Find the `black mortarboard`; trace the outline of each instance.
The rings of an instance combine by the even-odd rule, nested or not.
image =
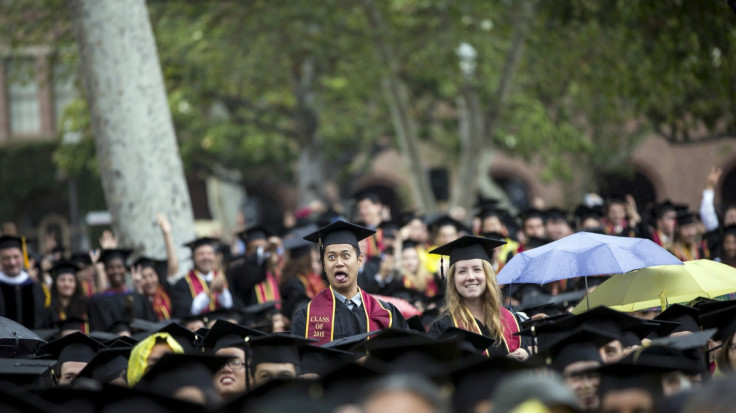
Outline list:
[[[470,345],[466,349],[480,353],[481,353],[497,341],[493,338],[471,332],[470,331],[452,326],[447,329],[437,337],[437,340],[456,341],[460,343],[466,343]]]
[[[370,336],[378,334],[382,330],[377,330],[371,332],[361,333],[351,336],[345,337],[338,339],[334,340],[324,344],[323,347],[336,349],[343,350],[351,350],[356,344],[361,343],[367,340]]]
[[[657,401],[662,394],[661,373],[661,369],[643,365],[634,364],[627,360],[622,360],[617,363],[611,364],[604,366],[599,369],[600,379],[599,393],[601,401],[605,400],[606,393],[610,391],[630,389],[643,389],[653,397],[655,401],[655,408],[651,411],[659,411],[656,405]]]
[[[686,306],[679,304],[674,304],[655,317],[654,320],[660,320],[678,322],[681,324],[670,333],[673,333],[686,331],[693,332],[700,331],[700,325],[698,320],[700,313],[696,308]]]
[[[79,380],[80,377],[86,377],[94,380],[100,383],[105,383],[115,379],[121,376],[128,366],[128,360],[132,347],[124,348],[120,347],[118,348],[104,349],[99,351],[89,363],[78,374],[76,380]]]
[[[540,350],[540,354],[547,355],[551,358],[551,367],[556,370],[561,372],[569,365],[575,362],[584,361],[597,361],[603,363],[598,348],[613,340],[613,335],[607,332],[585,326],[583,326],[567,332],[546,348]]]
[[[18,385],[29,385],[36,384],[48,377],[48,372],[51,367],[56,364],[56,360],[33,359],[11,358],[0,358],[0,382],[6,381]]]
[[[547,220],[562,220],[567,221],[567,212],[557,207],[552,207],[545,210],[544,213]]]
[[[402,240],[402,250],[407,249],[411,249],[415,248],[420,244],[416,242],[411,240]]]
[[[650,333],[645,338],[652,339],[661,338],[669,336],[680,324],[679,322],[668,321],[664,320],[647,320],[644,324],[656,323],[657,325],[655,329]]]
[[[635,325],[622,329],[622,334],[620,340],[624,348],[636,345],[640,345],[642,340],[662,326],[662,323],[649,320],[642,320],[642,324]]]
[[[361,201],[367,199],[374,203],[378,203],[383,204],[381,198],[374,188],[368,187],[357,191],[352,197],[356,203]]]
[[[707,372],[707,366],[702,350],[711,336],[715,333],[715,328],[691,334],[652,340],[647,346],[628,356],[625,360],[638,364],[660,369],[664,371],[680,370],[689,375],[701,374]]]
[[[431,254],[450,256],[450,267],[460,260],[481,259],[490,262],[493,254],[491,251],[497,247],[506,244],[505,240],[479,237],[475,236],[466,235],[456,240],[439,247],[429,252]]]
[[[274,378],[246,393],[231,400],[219,407],[216,411],[220,413],[263,412],[294,412],[325,413],[332,412],[332,406],[327,405],[322,397],[323,391],[322,385],[318,381],[306,379],[282,378]]]
[[[660,218],[666,213],[670,211],[677,211],[676,205],[674,204],[669,200],[666,200],[656,205],[655,209],[654,214],[653,213],[654,218]]]
[[[266,240],[275,234],[272,230],[263,225],[258,224],[254,224],[239,233],[240,237],[246,245],[256,240]]]
[[[604,306],[599,306],[568,319],[563,320],[556,324],[562,327],[571,329],[580,326],[588,326],[612,334],[615,339],[621,339],[623,335],[623,331],[635,326],[643,323],[643,320],[634,317],[619,311],[613,310]]]
[[[406,331],[391,328],[383,330],[370,339],[355,346],[352,350],[358,352],[366,352],[373,358],[390,363],[410,352],[419,353],[437,362],[446,362],[463,355],[478,354],[474,349],[461,346],[457,339],[446,339],[442,341],[434,339],[426,334],[413,331]]]
[[[103,345],[101,343],[80,332],[75,332],[53,341],[43,344],[39,349],[39,354],[47,353],[57,359],[59,364],[69,361],[89,362]]]
[[[529,250],[535,248],[543,246],[549,243],[550,242],[546,239],[533,236],[531,237],[530,237],[525,241],[524,246],[525,250]]]
[[[267,301],[267,302],[251,305],[242,309],[243,318],[240,324],[244,325],[253,329],[263,331],[265,334],[273,328],[272,317],[280,311],[278,307],[281,303],[281,301]]]
[[[103,344],[108,348],[131,348],[138,344],[139,341],[129,336],[119,336],[119,337],[106,341]]]
[[[423,222],[423,215],[419,214],[414,211],[402,211],[398,216],[398,222],[401,227],[405,226],[412,222],[413,220],[417,219]]]
[[[718,330],[714,337],[715,340],[724,341],[736,332],[736,303],[733,303],[733,305],[729,306],[705,313],[700,315],[700,320],[704,328],[717,328]]]
[[[688,211],[684,211],[682,212],[678,212],[677,217],[677,225],[680,226],[697,223],[698,222],[696,216],[693,212]]]
[[[234,347],[245,349],[249,341],[254,338],[264,336],[265,333],[246,327],[223,320],[217,320],[202,341],[202,346],[206,349],[210,349],[213,353],[223,348]]]
[[[282,244],[285,250],[289,252],[289,259],[294,260],[308,254],[314,247],[313,243],[304,239],[302,235],[296,235],[296,234],[292,237],[284,239]],[[310,229],[310,233],[316,230],[316,226],[311,226],[314,227]]]
[[[300,366],[300,360],[299,347],[307,345],[315,341],[287,334],[273,334],[271,335],[257,337],[250,340],[249,345],[252,351],[252,364],[254,367],[261,363],[291,363],[298,367]]]
[[[159,327],[156,331],[149,330],[134,335],[134,339],[142,340],[149,335],[160,332],[165,332],[172,336],[182,347],[185,353],[189,354],[193,353],[198,341],[198,336],[194,333],[178,323],[167,320],[167,324],[160,328],[160,323],[156,323],[151,326]],[[141,320],[134,320],[131,326],[137,326]]]
[[[214,389],[213,375],[227,363],[230,358],[204,355],[184,354],[167,353],[141,377],[140,381],[134,388],[148,390],[167,396],[173,396],[179,389],[189,386],[194,386],[203,390],[208,388]]]
[[[597,219],[601,219],[603,214],[600,207],[589,207],[586,205],[579,205],[575,210],[573,214],[577,218],[582,222],[583,221],[589,218]]]
[[[359,248],[358,242],[376,233],[375,231],[365,227],[359,226],[342,220],[338,220],[302,238],[306,240],[315,243],[324,247],[336,244],[347,244]]]
[[[452,402],[456,412],[471,412],[478,403],[489,398],[499,384],[509,375],[527,368],[524,364],[514,359],[506,357],[495,357],[478,361],[474,358],[470,359],[465,358],[454,361],[448,365],[447,369],[454,387]]]
[[[0,250],[11,248],[23,249],[23,243],[22,238],[8,235],[2,235],[0,238]]]
[[[183,245],[191,248],[192,252],[201,246],[206,245],[213,246],[211,247],[216,248],[220,241],[218,239],[209,237],[200,237]]]
[[[538,209],[534,208],[528,208],[520,213],[519,216],[520,220],[523,222],[529,219],[534,218],[539,218],[543,220],[544,221],[546,217],[545,213],[542,211]]]
[[[103,384],[101,390],[97,392],[97,397],[95,397],[97,404],[96,411],[104,413],[122,413],[135,412],[158,413],[178,413],[182,412],[193,413],[203,413],[210,410],[201,404],[155,393],[146,389],[125,387],[113,384]]]
[[[356,355],[351,352],[321,346],[311,345],[300,346],[301,360],[301,374],[315,373],[321,376],[346,364],[354,362]]]
[[[241,323],[242,317],[242,311],[235,308],[221,308],[202,314],[201,317],[206,326],[210,326],[210,323],[214,323],[218,320],[223,320],[238,324]]]
[[[88,266],[92,264],[91,259],[88,252],[76,252],[71,255],[70,260],[71,261],[75,263],[81,268]]]
[[[129,249],[106,249],[101,252],[100,259],[101,262],[106,263],[113,259],[121,259],[125,263],[128,258],[133,251]]]
[[[144,256],[140,256],[134,261],[133,266],[134,267],[148,268],[149,267],[155,270],[160,266],[165,264],[168,262],[165,260],[160,260],[153,258]]]
[[[354,403],[358,401],[359,393],[356,389],[360,389],[369,382],[382,376],[382,372],[370,366],[353,363],[349,363],[324,375],[321,379],[325,392],[325,398],[326,402],[336,405],[341,405],[349,403]]]
[[[468,232],[467,226],[463,223],[457,220],[446,214],[442,214],[431,219],[427,221],[427,225],[431,230],[436,232],[440,228],[446,226],[451,226],[455,227],[458,232]]]
[[[505,209],[500,208],[494,204],[495,205],[490,205],[482,206],[478,212],[477,217],[481,219],[485,219],[491,217],[496,217],[503,222],[504,219],[508,213]]]
[[[75,275],[79,268],[77,264],[69,260],[62,259],[53,264],[51,271],[51,275],[55,278],[62,274],[70,274]]]

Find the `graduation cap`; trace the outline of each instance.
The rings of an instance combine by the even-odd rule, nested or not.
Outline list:
[[[214,353],[223,348],[234,347],[245,349],[249,341],[257,337],[265,336],[265,333],[238,324],[234,324],[223,320],[217,320],[202,341],[202,348],[209,349]]]
[[[541,210],[534,208],[529,208],[522,211],[519,215],[519,219],[523,222],[533,218],[540,218],[543,222],[546,218],[545,213]]]
[[[517,360],[506,357],[494,357],[480,359],[474,358],[461,358],[450,363],[445,367],[455,388],[452,395],[452,403],[456,412],[472,412],[474,407],[480,402],[487,399],[504,380],[513,373],[525,370],[527,366]]]
[[[108,348],[131,348],[138,344],[139,341],[129,336],[119,336],[119,337],[103,342],[104,346]]]
[[[347,244],[359,248],[358,242],[374,234],[375,231],[365,227],[359,226],[342,220],[338,220],[330,224],[321,228],[314,232],[303,237],[303,239],[317,244],[322,248],[330,245],[339,244]]]
[[[670,334],[674,333],[687,331],[690,332],[695,332],[700,331],[700,325],[699,321],[700,311],[695,308],[686,306],[679,304],[674,304],[655,317],[654,320],[660,320],[677,322],[681,324],[673,330]]]
[[[223,320],[231,322],[238,324],[242,321],[242,311],[235,308],[221,308],[199,315],[207,328],[211,327],[211,323],[213,323],[219,320]]]
[[[413,221],[417,219],[423,222],[424,217],[420,214],[415,211],[404,211],[399,214],[397,220],[401,228],[409,224]]]
[[[159,267],[166,264],[168,260],[159,260],[154,258],[143,256],[139,256],[134,262],[132,267],[151,268],[155,270]]]
[[[665,200],[655,206],[653,216],[654,218],[658,219],[668,212],[677,211],[677,206],[669,200]]]
[[[283,239],[282,245],[285,250],[289,252],[289,259],[294,260],[299,258],[310,253],[310,252],[314,246],[313,242],[308,241],[303,238],[304,235],[300,235],[294,234],[294,237]],[[313,232],[317,229],[315,225],[309,227],[309,233]]]
[[[471,332],[467,330],[452,326],[448,328],[437,337],[437,340],[454,341],[461,344],[466,343],[470,345],[466,349],[480,353],[492,346],[497,341],[493,338]]]
[[[80,332],[75,332],[53,341],[43,344],[39,349],[39,354],[47,353],[57,359],[59,365],[69,361],[83,362],[88,363],[102,347],[102,343]]]
[[[204,413],[209,411],[204,405],[181,399],[155,393],[147,389],[135,388],[130,388],[112,384],[103,384],[101,389],[97,392],[96,396],[90,397],[96,404],[96,411],[107,413],[123,413],[128,412],[173,413],[185,412],[190,413]]]
[[[136,389],[145,389],[162,395],[172,397],[180,388],[191,386],[200,388],[207,395],[207,389],[214,390],[213,375],[223,367],[230,359],[226,357],[221,357],[205,355],[185,354],[165,353],[161,359],[146,372],[135,386]]]
[[[719,341],[724,341],[734,334],[736,331],[736,303],[732,303],[732,305],[727,307],[714,310],[700,315],[700,320],[704,328],[717,328],[718,330],[713,339]]]
[[[460,260],[481,259],[490,262],[493,254],[491,251],[495,248],[507,243],[503,240],[466,235],[456,240],[434,249],[428,253],[432,254],[441,255],[450,257],[450,267]]]
[[[183,349],[186,354],[193,354],[198,341],[198,336],[194,333],[178,323],[169,321],[162,328],[159,323],[149,324],[154,328],[158,327],[158,330],[145,330],[134,335],[134,339],[142,340],[151,335],[157,333],[167,333],[182,346]],[[147,325],[144,320],[134,320],[131,326],[133,327]]]
[[[703,355],[702,349],[717,330],[715,328],[687,335],[652,340],[649,344],[626,358],[630,362],[668,371],[680,370],[689,375],[704,373],[708,370],[708,366]]]
[[[576,207],[576,208],[572,214],[582,222],[590,218],[594,219],[599,220],[603,217],[603,210],[599,207],[590,207],[586,205],[580,205]]]
[[[198,248],[204,245],[208,245],[214,248],[216,248],[220,241],[218,239],[209,237],[201,237],[184,244],[184,246],[189,247],[193,253],[197,248]]]
[[[395,239],[397,236],[400,227],[398,223],[394,221],[383,221],[377,226],[382,230],[384,238],[388,238]]]
[[[74,252],[70,257],[70,261],[74,262],[75,263],[81,268],[92,265],[92,262],[88,252]]]
[[[524,246],[525,250],[528,250],[546,245],[550,242],[546,239],[534,236],[530,237],[525,241]]]
[[[252,353],[252,364],[254,368],[261,363],[289,363],[294,364],[298,371],[300,364],[300,360],[299,347],[313,343],[315,341],[287,334],[273,334],[254,338],[249,343]]]
[[[334,340],[326,343],[322,345],[322,347],[331,348],[342,350],[350,350],[356,345],[365,341],[371,336],[375,335],[381,332],[381,330],[376,330],[371,332],[362,333]]]
[[[373,203],[384,204],[379,194],[374,188],[368,187],[369,188],[364,188],[356,192],[352,197],[356,203],[358,203],[364,200],[369,200]]]
[[[621,339],[624,331],[630,328],[643,323],[643,320],[609,308],[604,306],[599,306],[568,319],[560,321],[558,325],[564,328],[573,328],[581,326],[589,326],[599,330],[605,331],[612,335],[613,339]]]
[[[418,353],[437,362],[447,362],[463,355],[477,354],[476,349],[461,346],[456,336],[450,339],[438,340],[419,332],[392,329],[383,330],[372,338],[353,347],[353,351],[366,353],[371,357],[386,362],[392,363],[397,359],[411,352]]]
[[[100,259],[101,262],[106,263],[114,259],[120,259],[125,263],[128,258],[133,251],[129,249],[106,249],[101,252]]]
[[[604,366],[599,369],[600,377],[599,394],[601,402],[603,402],[608,392],[630,389],[641,389],[655,398],[655,402],[662,394],[661,374],[662,370],[657,367],[653,367],[641,364],[635,364],[628,359]],[[652,411],[660,411],[656,406]]]
[[[556,370],[562,372],[569,365],[576,362],[585,361],[594,361],[602,363],[602,360],[598,348],[615,339],[613,335],[605,331],[586,326],[582,326],[566,332],[558,337],[555,342],[551,343],[545,348],[540,350],[540,355],[547,355],[551,360],[551,367]]]
[[[127,370],[128,364],[128,360],[132,347],[120,347],[100,350],[93,358],[78,374],[75,380],[80,382],[80,378],[88,378],[100,383],[105,383],[113,380],[119,377],[124,377],[123,373]]]
[[[427,224],[430,229],[435,232],[441,228],[445,226],[451,226],[455,228],[458,232],[468,232],[467,226],[463,223],[453,218],[447,214],[443,214],[428,220]]]
[[[559,221],[557,220],[567,221],[567,212],[557,207],[552,207],[545,210],[544,212],[546,220],[550,220]]]
[[[383,376],[383,372],[369,365],[362,365],[354,363],[349,363],[322,376],[321,380],[324,390],[323,400],[327,403],[333,406],[342,405],[350,403],[358,402],[359,392],[355,390],[363,388],[368,383]]]
[[[30,385],[37,384],[48,378],[48,372],[57,361],[55,360],[33,359],[11,358],[0,358],[0,382],[8,382],[17,385]]]
[[[281,378],[275,378],[234,399],[228,401],[216,410],[221,413],[252,412],[292,412],[327,413],[332,412],[333,406],[329,406],[323,399],[324,389],[318,381],[305,379]]]
[[[687,211],[678,211],[677,218],[677,225],[682,226],[692,224],[694,224],[698,222],[696,215],[693,212],[685,210]]]
[[[301,373],[304,374],[314,373],[321,376],[346,364],[354,362],[356,357],[355,353],[351,352],[323,346],[310,345],[300,346],[301,362]]]
[[[494,411],[503,412],[547,412],[552,411],[581,412],[581,402],[573,391],[568,387],[560,376],[555,374],[536,375],[521,371],[508,376],[497,387],[490,397],[492,401]]]
[[[56,278],[57,277],[62,274],[69,274],[76,275],[76,273],[79,269],[78,265],[75,262],[68,260],[63,259],[56,262],[53,266],[51,270],[52,277]]]
[[[0,238],[0,250],[12,248],[16,248],[22,250],[23,248],[23,242],[22,238],[8,235],[2,235]]]
[[[272,230],[263,225],[255,224],[248,227],[244,230],[239,233],[240,237],[246,245],[247,245],[254,241],[259,240],[266,240],[275,234]]]

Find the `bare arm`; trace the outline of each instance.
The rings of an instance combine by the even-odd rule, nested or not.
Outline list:
[[[171,234],[171,226],[169,221],[163,214],[159,213],[157,216],[157,220],[163,236],[167,258],[167,278],[170,279],[178,275],[179,269],[179,263],[175,248]]]

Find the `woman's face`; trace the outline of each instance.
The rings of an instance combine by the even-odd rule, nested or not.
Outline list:
[[[142,287],[145,295],[150,296],[155,294],[159,286],[159,282],[158,275],[152,267],[146,267],[141,270],[142,282]]]
[[[312,269],[313,273],[317,274],[321,274],[322,272],[322,266],[318,250],[314,249],[313,248],[310,254],[311,254],[311,261]]]
[[[66,274],[62,274],[57,277],[56,286],[58,295],[62,297],[73,297],[76,287],[76,275],[67,273]]]
[[[124,263],[122,259],[116,258],[108,260],[105,264],[105,271],[109,280],[111,287],[119,287],[124,285],[125,283],[126,268]]]
[[[736,258],[736,235],[728,233],[730,234],[726,234],[723,240],[723,248],[725,257],[730,258]]]
[[[455,265],[454,281],[455,287],[461,297],[472,300],[480,298],[484,293],[486,289],[486,282],[485,273],[483,267],[483,260],[479,259],[466,260],[458,261]]]
[[[415,248],[407,248],[402,251],[401,262],[403,269],[407,272],[413,274],[417,273],[420,263],[418,252]]]

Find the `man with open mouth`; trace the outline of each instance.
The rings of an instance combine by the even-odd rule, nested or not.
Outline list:
[[[319,247],[324,276],[329,284],[328,288],[316,295],[308,304],[297,311],[292,322],[291,334],[315,340],[322,344],[342,338],[388,328],[408,329],[405,319],[393,305],[373,297],[358,287],[358,272],[365,259],[357,242],[374,234],[373,230],[344,221],[338,220],[304,237],[305,240],[316,243]]]

